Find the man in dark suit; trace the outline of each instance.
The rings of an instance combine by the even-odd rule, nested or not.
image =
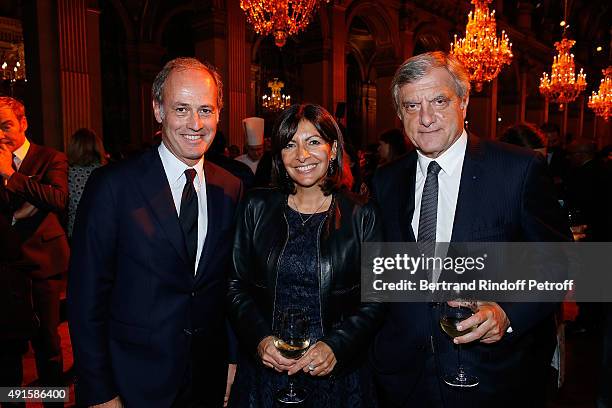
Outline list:
[[[28,342],[37,327],[37,320],[34,314],[32,302],[31,279],[28,268],[23,260],[21,250],[21,242],[17,234],[7,218],[0,215],[0,308],[1,312],[0,317],[0,385],[18,387],[22,385],[23,373],[22,356],[28,349]],[[19,403],[0,403],[1,407],[20,407],[25,408],[25,402]]]
[[[374,194],[383,210],[387,241],[475,242],[546,241],[566,240],[569,234],[552,193],[552,184],[546,174],[544,162],[529,151],[480,139],[466,133],[463,125],[468,104],[470,84],[465,68],[453,57],[441,52],[432,52],[412,57],[399,68],[392,83],[394,102],[406,134],[417,150],[379,170],[373,180]],[[552,316],[557,303],[499,303],[479,301],[474,315],[464,322],[465,327],[479,326],[471,332],[454,340],[463,345],[463,362],[481,383],[470,389],[451,387],[442,381],[443,375],[456,369],[457,357],[452,340],[439,329],[440,303],[392,303],[384,326],[379,333],[372,348],[371,359],[383,407],[445,407],[540,406],[545,384],[545,372],[551,360],[555,340]]]
[[[22,243],[21,247],[24,263],[28,264],[31,271],[33,305],[41,324],[32,341],[40,384],[59,386],[62,381],[62,357],[60,339],[57,330],[59,322],[59,306],[62,274],[67,270],[69,251],[65,232],[59,220],[66,207],[68,195],[67,178],[67,160],[65,155],[53,149],[30,143],[26,137],[25,132],[28,126],[23,104],[11,97],[0,97],[0,216],[5,218],[4,228],[10,228]]]
[[[93,173],[83,194],[74,231],[68,291],[68,312],[77,373],[77,401],[84,405],[143,407],[222,407],[228,369],[228,352],[224,304],[226,277],[233,232],[235,207],[242,193],[241,182],[221,168],[204,160],[203,156],[214,138],[222,105],[222,84],[218,73],[211,67],[192,58],[178,58],[167,63],[154,81],[152,95],[155,118],[162,126],[162,143],[126,161],[103,167]]]

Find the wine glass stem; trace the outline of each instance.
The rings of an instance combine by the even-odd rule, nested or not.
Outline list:
[[[464,369],[462,365],[461,354],[461,344],[457,345],[457,366],[458,364],[457,371],[457,378],[461,381],[465,380],[465,373]]]
[[[461,352],[461,344],[457,345],[457,360],[458,358],[457,364],[459,369],[462,369]]]
[[[288,388],[289,386],[288,396],[293,397],[297,394],[295,394],[294,385],[293,376],[288,376]]]

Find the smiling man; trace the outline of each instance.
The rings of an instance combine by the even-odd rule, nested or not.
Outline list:
[[[559,241],[568,240],[569,232],[554,196],[551,180],[547,175],[543,161],[533,152],[478,138],[466,132],[463,125],[469,101],[470,84],[467,71],[455,58],[442,52],[433,52],[410,57],[397,71],[392,82],[392,92],[398,117],[402,121],[405,133],[417,149],[403,158],[380,168],[373,180],[374,195],[381,205],[387,241],[393,242],[466,242]],[[465,345],[462,355],[466,367],[481,380],[479,385],[469,389],[448,386],[441,378],[456,368],[457,357],[452,340],[439,329],[440,305],[419,303],[391,303],[386,323],[376,338],[371,357],[383,407],[450,407],[543,406],[547,370],[554,350],[555,333],[552,317],[557,304],[478,302],[474,315],[464,322],[465,327],[479,326],[471,332],[454,340]]]
[[[222,84],[219,75],[212,67],[192,58],[180,58],[168,62],[155,79],[152,92],[154,114],[162,129],[162,143],[132,159],[102,168],[92,174],[81,200],[74,231],[68,293],[69,319],[78,377],[77,398],[81,405],[116,407],[222,407],[224,399],[228,358],[224,303],[227,270],[232,239],[235,207],[243,191],[240,181],[225,170],[204,160],[204,154],[213,141],[222,107]]]

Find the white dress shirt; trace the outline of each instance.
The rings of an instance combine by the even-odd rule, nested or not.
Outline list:
[[[451,238],[463,165],[467,144],[467,134],[464,129],[461,136],[444,152],[438,157],[435,160],[440,166],[441,170],[438,175],[439,186],[438,193],[437,218],[436,227],[436,242],[450,242]],[[418,229],[422,195],[427,174],[427,169],[429,164],[433,159],[427,157],[417,150],[418,160],[416,172],[415,189],[415,206],[411,225],[416,239],[418,240]]]
[[[16,168],[19,169],[22,163],[26,156],[30,146],[30,141],[26,138],[25,137],[24,143],[17,149],[12,153],[13,155],[13,161],[15,165]]]
[[[191,167],[188,166],[173,155],[162,142],[159,147],[158,150],[162,163],[171,191],[177,214],[180,215],[180,210],[182,194],[186,181],[185,170]],[[195,267],[197,273],[197,268],[204,244],[206,238],[208,222],[207,217],[207,201],[205,177],[203,169],[204,157],[192,167],[196,170],[197,175],[194,179],[194,187],[197,193],[199,210],[198,211],[198,237]]]

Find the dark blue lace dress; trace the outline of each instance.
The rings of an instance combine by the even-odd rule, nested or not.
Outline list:
[[[318,248],[320,232],[328,213],[317,213],[302,226],[302,219],[306,220],[310,215],[306,214],[301,215],[287,206],[286,214],[289,227],[289,239],[280,259],[276,290],[276,299],[274,313],[274,326],[279,325],[281,312],[289,307],[299,307],[308,311],[311,345],[323,336],[324,331],[321,319],[319,291],[319,271]],[[326,408],[357,408],[376,407],[370,377],[365,369],[350,373],[339,378],[315,377],[302,373],[297,374],[295,384],[309,389],[309,398],[299,407]],[[287,373],[279,373],[262,365],[256,358],[242,354],[238,366],[237,373],[230,399],[230,408],[270,408],[284,406],[275,402],[276,390],[287,386],[288,378]]]

